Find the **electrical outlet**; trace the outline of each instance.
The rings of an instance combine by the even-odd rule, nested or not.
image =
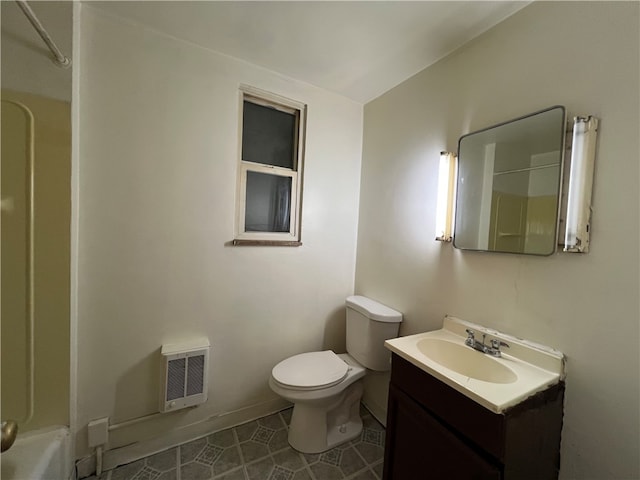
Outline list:
[[[108,434],[109,420],[108,416],[103,418],[97,419],[89,422],[88,427],[88,444],[90,448],[100,446],[106,444],[108,441]]]

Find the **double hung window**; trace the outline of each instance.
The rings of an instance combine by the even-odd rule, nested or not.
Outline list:
[[[241,92],[240,125],[240,156],[237,210],[237,228],[234,244],[300,245],[300,225],[304,130],[306,106],[297,102],[248,87],[242,87]]]

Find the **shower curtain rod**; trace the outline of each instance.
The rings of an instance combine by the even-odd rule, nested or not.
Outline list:
[[[15,0],[18,5],[32,25],[51,51],[54,57],[53,61],[57,65],[64,68],[68,68],[71,64],[71,60],[63,54],[52,39],[31,8],[25,0]]]

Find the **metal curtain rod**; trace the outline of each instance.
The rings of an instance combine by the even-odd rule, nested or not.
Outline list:
[[[68,68],[71,64],[71,60],[63,54],[52,39],[31,8],[25,0],[15,0],[18,5],[32,25],[51,51],[54,57],[53,61],[57,65],[64,68]]]

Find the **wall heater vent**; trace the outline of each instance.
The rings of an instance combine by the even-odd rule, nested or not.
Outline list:
[[[162,386],[160,404],[160,412],[166,412],[172,411],[204,403],[207,399],[208,360],[210,344],[208,340],[201,339],[195,341],[178,344],[163,345],[161,349],[162,361]]]

